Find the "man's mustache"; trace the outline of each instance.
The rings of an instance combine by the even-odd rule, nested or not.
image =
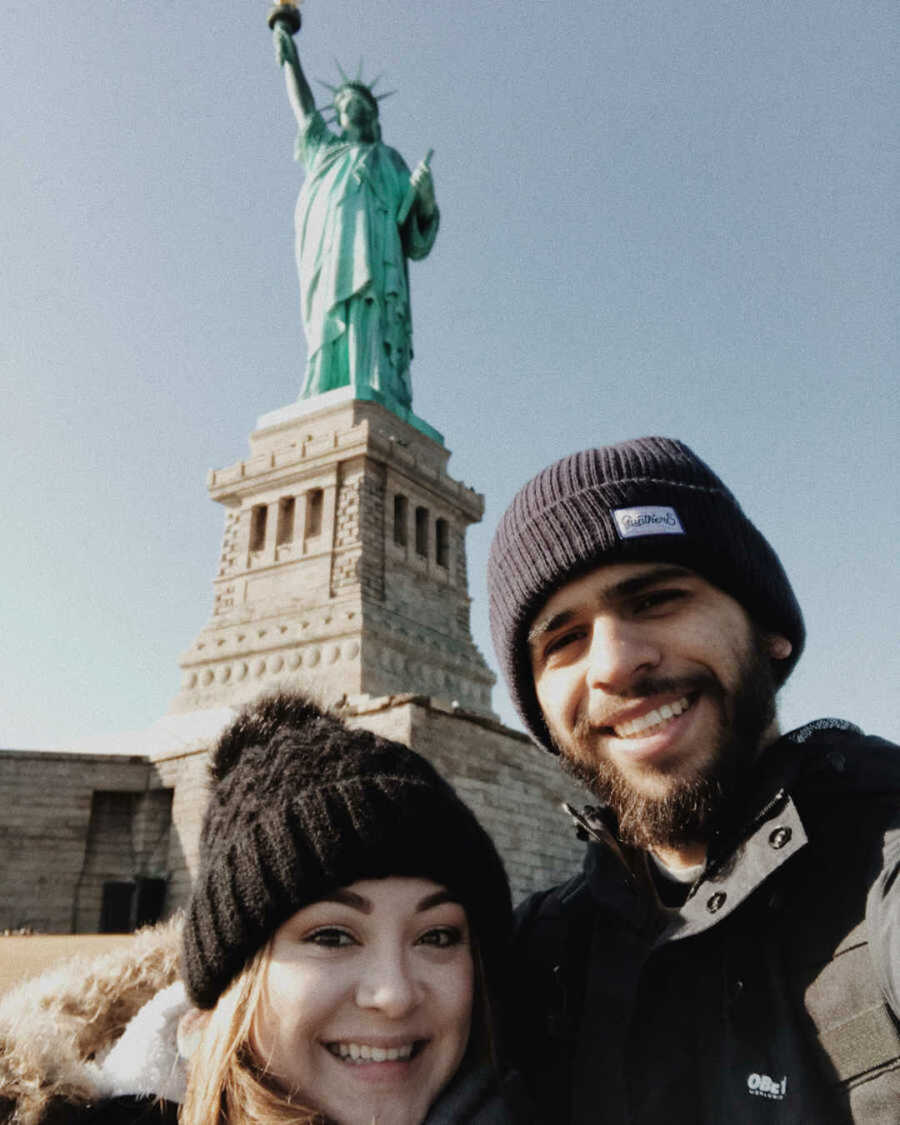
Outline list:
[[[724,687],[712,673],[702,672],[682,677],[659,677],[647,676],[613,696],[605,694],[601,706],[593,712],[588,710],[576,721],[574,732],[576,739],[609,729],[616,714],[627,703],[664,694],[683,696],[704,693],[716,699],[723,699],[725,695]]]

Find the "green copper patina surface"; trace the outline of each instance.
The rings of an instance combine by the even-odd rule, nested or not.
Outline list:
[[[426,257],[434,243],[440,221],[431,174],[424,160],[411,175],[401,155],[381,141],[377,100],[367,86],[358,80],[345,80],[334,94],[334,110],[338,131],[330,129],[317,107],[299,62],[294,42],[281,20],[273,28],[276,57],[284,70],[289,99],[299,125],[295,156],[304,163],[306,173],[296,206],[295,227],[303,322],[308,346],[308,360],[300,398],[309,398],[349,384],[361,398],[375,398],[414,424],[409,366],[412,355],[412,330],[407,261]]]

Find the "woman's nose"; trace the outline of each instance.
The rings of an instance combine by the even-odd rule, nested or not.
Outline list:
[[[404,955],[398,952],[375,954],[363,969],[357,988],[357,1002],[360,1007],[378,1010],[393,1019],[404,1017],[418,1005],[421,995],[421,986]]]

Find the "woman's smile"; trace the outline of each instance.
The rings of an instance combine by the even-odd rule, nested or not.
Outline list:
[[[427,1040],[419,1039],[400,1046],[385,1047],[363,1042],[338,1042],[325,1044],[327,1050],[341,1060],[353,1063],[364,1063],[407,1062],[425,1047]]]

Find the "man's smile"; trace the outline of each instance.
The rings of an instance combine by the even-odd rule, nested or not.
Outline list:
[[[632,713],[625,717],[612,719],[603,725],[618,738],[627,739],[655,732],[654,728],[659,727],[688,710],[697,699],[697,692],[689,695],[685,694],[677,698],[661,703],[648,701],[628,710]]]

